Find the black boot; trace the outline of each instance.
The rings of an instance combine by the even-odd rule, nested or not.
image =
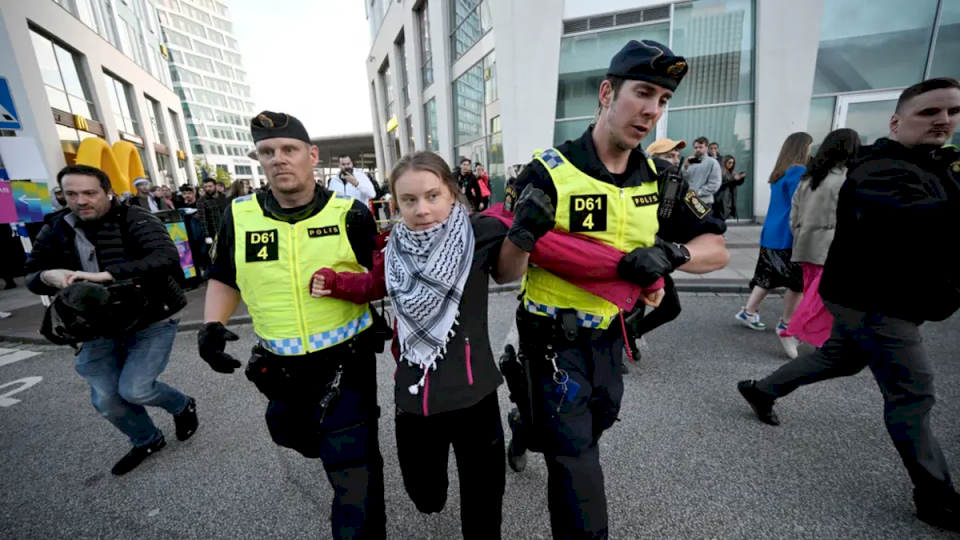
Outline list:
[[[508,445],[507,451],[508,463],[511,469],[516,472],[521,472],[525,469],[527,462],[526,450],[527,450],[523,429],[522,419],[517,408],[513,408],[508,415],[508,424],[512,433],[512,437]]]
[[[148,457],[165,446],[165,441],[161,433],[160,438],[154,442],[148,445],[140,446],[135,447],[116,463],[110,472],[115,475],[123,475],[133,470],[138,466]]]
[[[738,383],[738,389],[754,410],[759,420],[770,425],[779,425],[779,420],[777,415],[773,410],[773,405],[776,399],[756,389],[756,380],[745,380]]]
[[[187,440],[196,430],[198,426],[198,419],[196,411],[196,403],[193,397],[188,399],[188,405],[178,414],[174,415],[174,419],[176,430],[176,435],[178,440],[183,441]]]
[[[940,490],[914,490],[914,500],[917,510],[917,518],[930,525],[949,531],[960,532],[960,495],[952,487]]]

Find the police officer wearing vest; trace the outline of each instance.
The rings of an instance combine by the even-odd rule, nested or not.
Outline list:
[[[630,41],[614,58],[599,91],[600,111],[596,123],[579,139],[536,154],[506,195],[515,218],[500,256],[501,275],[524,276],[522,300],[517,316],[521,358],[529,385],[530,449],[544,454],[548,470],[548,502],[554,539],[604,539],[608,537],[608,516],[598,445],[600,434],[617,420],[623,393],[621,362],[624,345],[624,315],[615,304],[593,295],[540,268],[528,267],[528,260],[537,240],[552,229],[581,234],[619,249],[626,254],[617,267],[621,278],[645,287],[678,268],[691,273],[705,273],[724,267],[729,259],[721,233],[725,231],[690,190],[667,182],[661,194],[656,165],[638,146],[653,129],[687,69],[687,63],[663,45],[652,41]]]
[[[249,311],[258,342],[246,370],[247,377],[270,399],[265,416],[272,440],[309,458],[321,458],[333,491],[332,516],[333,539],[383,539],[385,535],[383,464],[378,445],[378,416],[375,357],[371,334],[372,316],[368,305],[310,296],[310,279],[318,268],[332,268],[339,272],[362,272],[371,267],[377,227],[365,205],[317,186],[312,172],[319,155],[301,122],[288,114],[265,111],[253,118],[251,128],[259,159],[269,182],[269,190],[234,200],[225,214],[213,255],[204,314],[206,323],[198,335],[200,355],[216,372],[231,373],[242,364],[225,352],[225,343],[238,338],[224,326],[242,299]]]

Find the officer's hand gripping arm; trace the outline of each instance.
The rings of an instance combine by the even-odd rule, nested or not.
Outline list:
[[[687,248],[681,245],[663,241],[658,237],[653,247],[635,249],[623,257],[618,265],[618,272],[623,279],[644,287],[651,285],[660,278],[670,273],[677,268],[687,263],[690,259],[690,253]]]

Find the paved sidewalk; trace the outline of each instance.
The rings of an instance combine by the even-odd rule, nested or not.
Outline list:
[[[750,280],[756,263],[759,247],[760,226],[751,226],[734,225],[729,228],[725,236],[731,255],[730,263],[724,269],[704,275],[697,275],[679,272],[674,275],[678,290],[688,292],[733,293],[748,293]],[[38,333],[45,309],[39,297],[29,292],[23,285],[23,278],[17,278],[19,288],[11,290],[0,290],[0,311],[12,313],[10,317],[0,320],[0,341],[9,341],[44,344],[49,343]],[[202,325],[205,285],[187,292],[188,305],[181,313],[180,331],[197,329]],[[249,315],[242,303],[230,323],[236,324],[249,322]],[[518,282],[501,285],[491,285],[491,292],[516,290],[519,286]]]

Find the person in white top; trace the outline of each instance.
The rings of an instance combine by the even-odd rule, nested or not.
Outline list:
[[[351,157],[343,154],[339,159],[340,173],[329,178],[327,184],[328,189],[338,193],[355,199],[368,206],[371,199],[376,198],[376,191],[371,180],[362,170],[354,169]]]

